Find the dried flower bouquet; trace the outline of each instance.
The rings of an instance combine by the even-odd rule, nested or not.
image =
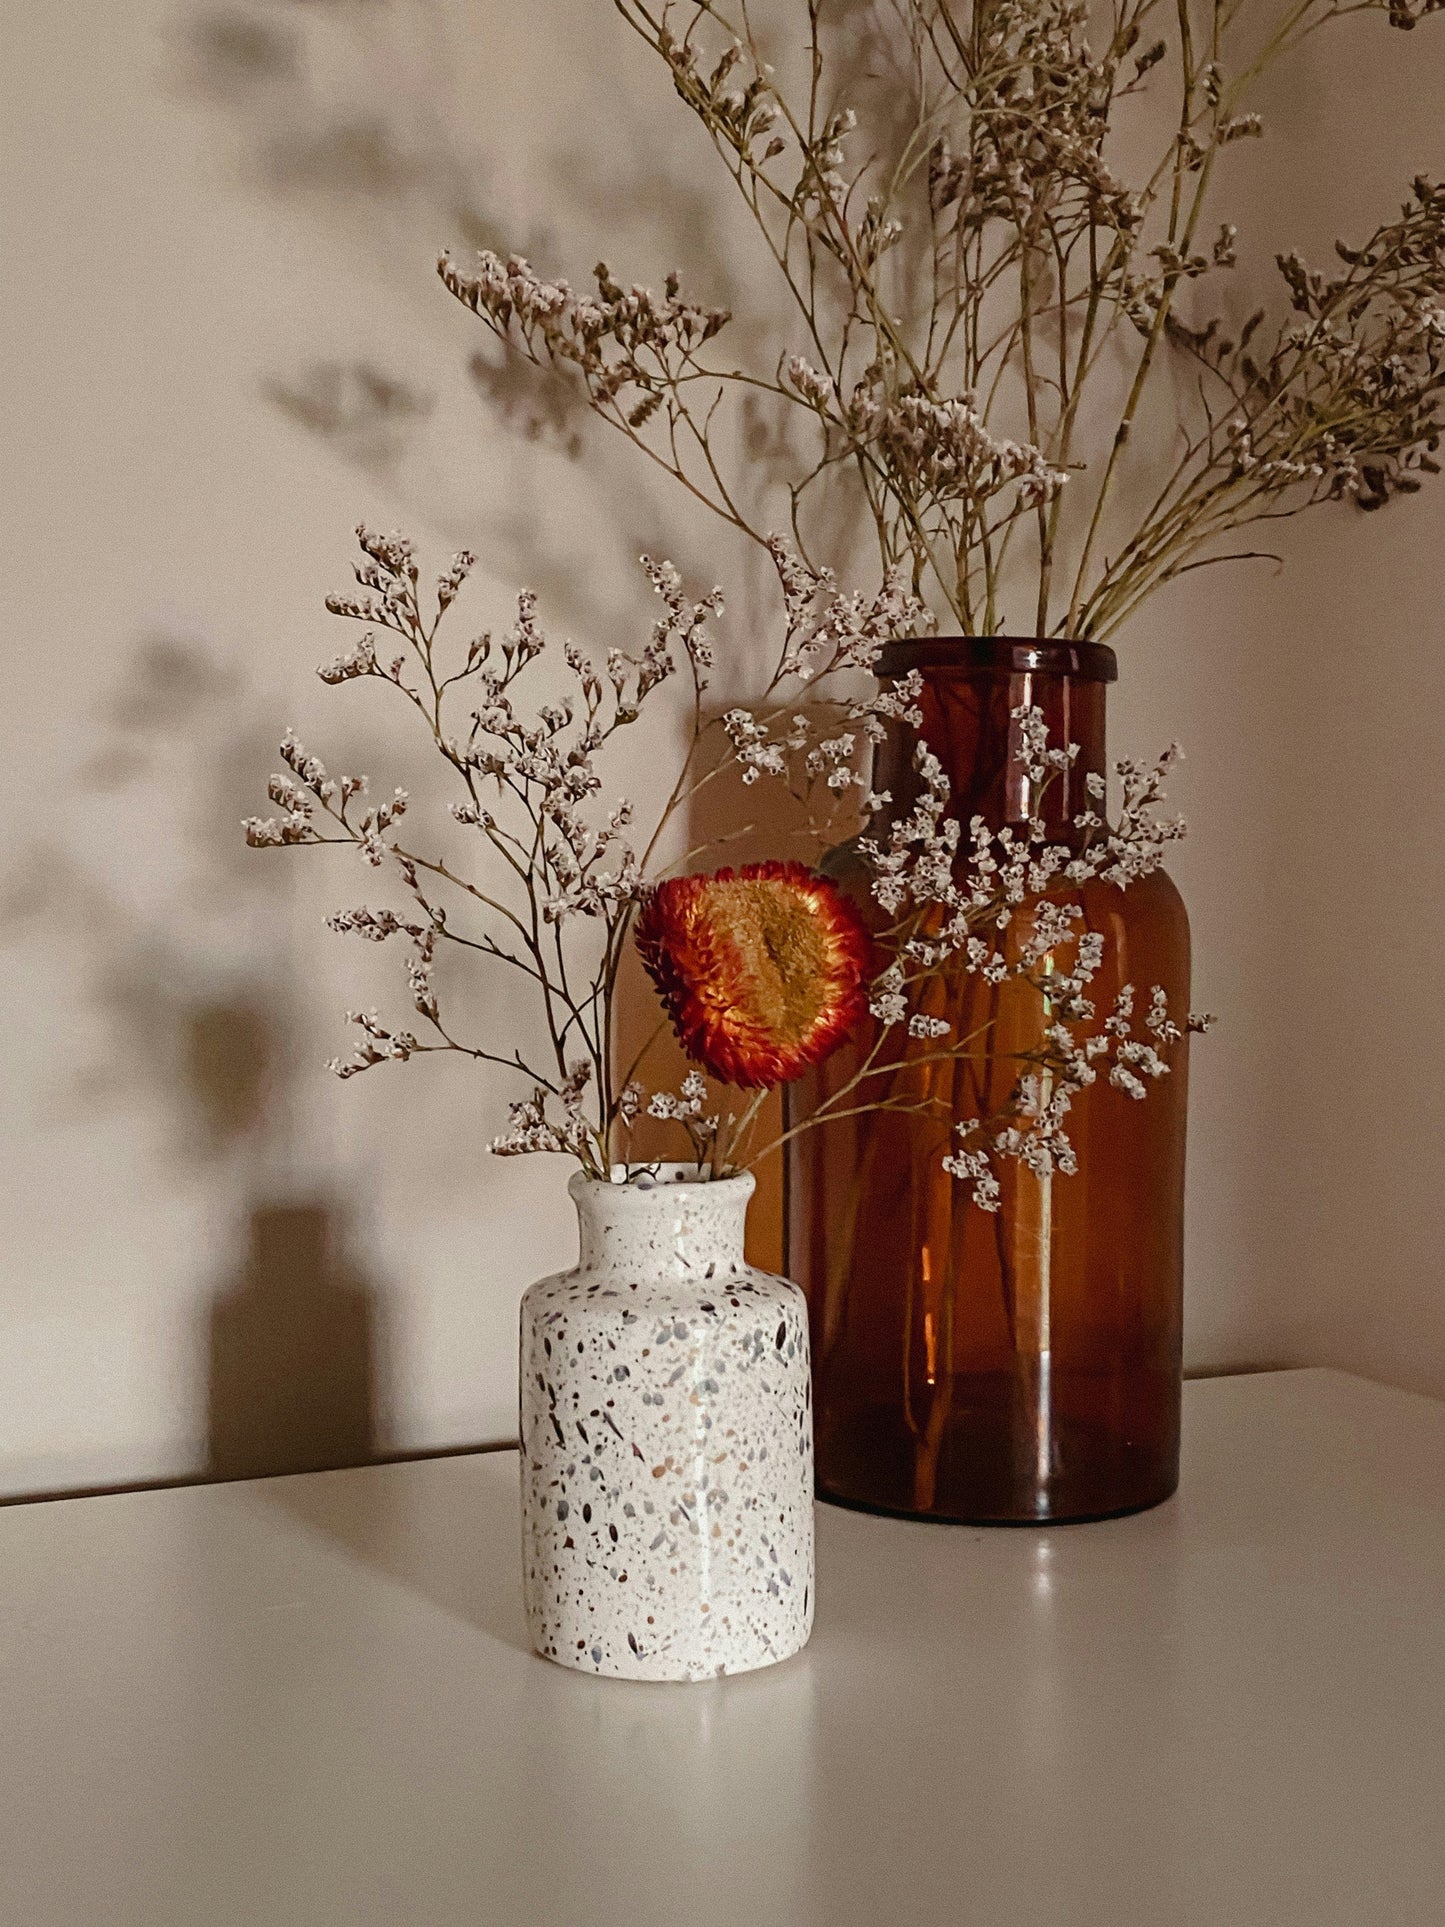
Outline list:
[[[561,651],[573,690],[566,700],[527,707],[527,673],[550,648],[527,593],[508,633],[452,643],[440,633],[475,558],[458,554],[425,605],[412,544],[361,529],[356,591],[327,598],[334,615],[367,625],[357,644],[318,672],[328,684],[380,680],[411,703],[457,784],[450,815],[480,846],[482,882],[404,827],[408,793],[368,803],[365,777],[333,775],[289,733],[268,792],[280,815],[246,821],[247,840],[259,849],[346,844],[402,886],[403,908],[361,906],[330,917],[331,928],[377,942],[401,938],[420,1035],[364,1010],[350,1014],[360,1035],[339,1076],[433,1052],[455,1052],[513,1073],[527,1084],[494,1153],[566,1152],[595,1178],[628,1163],[630,1136],[641,1113],[675,1124],[700,1172],[724,1177],[776,1147],[755,1142],[762,1093],[822,1060],[869,1013],[871,1040],[856,1069],[793,1133],[832,1117],[932,1103],[894,1075],[904,1066],[989,1052],[987,1035],[960,1036],[920,1007],[923,987],[947,972],[1029,982],[1041,998],[1038,1036],[999,1115],[962,1121],[947,1166],[987,1209],[998,1203],[997,1158],[1068,1173],[1074,1162],[1064,1123],[1073,1097],[1101,1072],[1136,1098],[1165,1073],[1182,1028],[1157,988],[1128,989],[1102,1014],[1087,993],[1104,951],[1070,894],[1094,875],[1124,886],[1152,869],[1183,826],[1155,814],[1172,751],[1153,769],[1122,762],[1123,808],[1112,829],[1092,806],[1077,816],[1068,842],[1049,842],[1040,801],[1075,751],[1050,742],[1038,711],[1017,712],[1033,814],[1022,831],[957,821],[938,759],[916,745],[920,800],[905,814],[871,791],[863,763],[887,730],[917,728],[918,674],[880,685],[869,675],[881,646],[925,621],[923,607],[890,576],[874,598],[851,595],[774,542],[785,611],[783,648],[757,703],[717,711],[707,700],[721,592],[690,602],[671,564],[643,562],[664,608],[637,654],[611,650],[600,667],[570,642]],[[873,872],[870,928],[830,882],[794,862],[679,876],[670,853],[680,812],[708,785],[726,779],[786,783],[822,844],[838,836],[840,817],[882,826],[859,844]],[[470,1040],[441,1012],[433,969],[444,944],[527,979],[545,1024],[546,1052],[536,1060],[493,1039]],[[689,682],[689,725],[671,789],[649,825],[636,826],[631,802],[608,788],[617,744],[675,676]],[[677,1091],[649,1090],[616,1053],[619,968],[634,935],[673,1026],[697,1065]],[[738,1094],[714,1101],[702,1069]]]
[[[489,251],[468,266],[442,256],[442,281],[515,354],[577,383],[591,408],[731,525],[760,541],[786,514],[797,553],[811,561],[861,553],[856,532],[873,525],[880,581],[899,570],[915,596],[965,632],[1109,637],[1158,586],[1200,566],[1262,553],[1230,544],[1234,533],[1334,498],[1374,509],[1434,471],[1445,397],[1445,188],[1417,177],[1399,212],[1323,271],[1285,253],[1272,296],[1211,292],[1237,266],[1238,228],[1212,210],[1228,150],[1263,131],[1249,98],[1262,73],[1325,24],[1368,10],[1407,30],[1442,0],[1108,0],[835,0],[614,0],[620,15],[656,55],[736,185],[796,327],[774,337],[775,355],[740,365],[720,340],[730,315],[686,297],[675,273],[660,296],[599,266],[588,292]],[[757,482],[780,485],[760,517],[751,506]]]

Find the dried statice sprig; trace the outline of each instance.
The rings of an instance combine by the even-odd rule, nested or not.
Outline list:
[[[870,686],[865,683],[886,643],[927,625],[927,611],[892,575],[875,597],[841,592],[831,571],[811,569],[775,534],[767,542],[779,579],[784,605],[784,641],[775,669],[757,707],[732,706],[719,719],[745,786],[767,776],[786,778],[795,797],[806,806],[810,828],[823,843],[841,811],[868,791],[867,765],[890,720],[918,726],[921,680],[916,671],[892,684]]]
[[[1277,258],[1289,307],[1273,324],[1259,308],[1234,332],[1218,316],[1195,328],[1169,315],[1169,339],[1201,365],[1207,376],[1199,396],[1200,420],[1139,528],[1104,570],[1095,602],[1110,620],[1127,616],[1154,583],[1184,571],[1227,528],[1344,498],[1369,511],[1420,488],[1423,476],[1439,473],[1438,446],[1445,423],[1445,188],[1419,176],[1397,220],[1384,224],[1361,246],[1335,245],[1340,267],[1332,273],[1310,268],[1297,252]]]
[[[507,1131],[493,1139],[488,1148],[497,1156],[513,1156],[541,1152],[574,1156],[589,1170],[593,1169],[596,1131],[583,1111],[593,1067],[583,1059],[573,1064],[556,1090],[537,1084],[529,1097],[509,1105]]]
[[[1213,207],[1230,151],[1266,131],[1248,99],[1263,73],[1324,25],[1363,10],[1410,30],[1443,0],[1276,0],[1270,15],[1232,5],[1164,9],[1157,0],[874,0],[832,11],[801,0],[784,46],[803,55],[782,75],[768,59],[747,0],[613,0],[618,12],[664,66],[673,92],[704,129],[760,233],[798,325],[749,366],[728,357],[727,312],[685,296],[675,273],[660,296],[597,268],[595,293],[541,276],[523,259],[482,252],[470,266],[442,257],[443,282],[513,353],[578,382],[586,402],[699,499],[759,542],[782,515],[752,508],[759,478],[743,426],[772,408],[793,547],[806,558],[835,541],[836,481],[852,492],[846,546],[860,521],[876,528],[880,580],[896,578],[965,631],[1108,636],[1158,587],[1201,565],[1262,553],[1230,546],[1232,532],[1333,499],[1376,508],[1430,472],[1441,426],[1441,188],[1419,179],[1401,215],[1360,245],[1338,244],[1344,273],[1326,276],[1285,254],[1276,298],[1239,331],[1197,316],[1211,285],[1238,269],[1239,230]],[[1152,154],[1142,149],[1131,104],[1150,89],[1166,98],[1167,133]],[[1203,363],[1203,382],[1168,381],[1180,360]],[[1161,456],[1150,416],[1183,441]],[[809,429],[799,454],[784,425],[800,419]]]
[[[613,649],[599,666],[570,643],[561,649],[572,687],[564,700],[529,706],[524,695],[528,671],[549,649],[531,594],[519,596],[515,622],[502,636],[478,635],[443,655],[438,633],[475,562],[469,551],[454,557],[424,607],[412,544],[362,528],[355,589],[326,599],[331,614],[366,626],[360,642],[318,672],[330,685],[376,679],[397,689],[424,719],[432,742],[459,782],[452,818],[482,839],[513,896],[483,887],[396,832],[409,800],[401,789],[379,806],[363,806],[366,778],[333,776],[290,734],[280,746],[288,774],[272,778],[268,793],[283,815],[247,820],[246,837],[255,848],[350,842],[372,866],[395,874],[413,906],[407,914],[363,906],[330,918],[331,928],[378,943],[397,936],[409,945],[408,987],[426,1039],[385,1026],[372,1012],[352,1016],[361,1031],[352,1056],[334,1066],[342,1076],[430,1051],[451,1050],[518,1072],[532,1085],[495,1150],[565,1150],[596,1175],[610,1169],[609,1139],[631,1098],[613,1090],[610,1048],[612,998],[622,942],[644,885],[643,858],[631,836],[632,807],[624,797],[600,805],[601,762],[614,738],[639,720],[652,696],[687,664],[699,703],[713,655],[708,625],[722,609],[719,593],[691,604],[669,564],[646,564],[664,610],[636,655]],[[540,1000],[551,1060],[543,1065],[455,1037],[443,1021],[434,982],[434,955],[446,942],[522,973]],[[465,906],[481,920],[477,929],[459,928],[456,913]]]
[[[416,709],[459,786],[450,814],[483,842],[500,885],[475,883],[411,833],[406,791],[370,803],[365,777],[335,775],[289,732],[267,792],[280,815],[246,820],[247,841],[259,849],[344,844],[401,884],[407,908],[360,905],[330,917],[331,928],[372,943],[402,942],[416,1030],[399,1028],[371,1010],[350,1013],[358,1035],[351,1055],[332,1066],[341,1077],[431,1052],[454,1051],[517,1074],[527,1086],[491,1147],[496,1154],[564,1153],[595,1178],[608,1176],[642,1115],[676,1126],[700,1169],[719,1176],[767,1153],[752,1146],[762,1092],[735,1111],[710,1101],[706,1081],[694,1071],[676,1092],[650,1092],[614,1059],[616,985],[623,943],[662,861],[667,829],[684,803],[723,774],[787,784],[810,808],[819,835],[834,835],[840,808],[874,821],[858,846],[871,866],[880,963],[870,998],[874,1034],[853,1074],[786,1134],[856,1111],[926,1109],[897,1079],[919,1063],[989,1051],[987,1035],[958,1036],[937,1007],[936,989],[962,974],[1032,986],[1048,1013],[1002,1112],[966,1125],[949,1165],[987,1205],[998,1158],[1069,1169],[1063,1122],[1070,1100],[1107,1062],[1113,1082],[1135,1096],[1164,1071],[1183,1032],[1154,988],[1143,1035],[1126,997],[1100,1026],[1087,991],[1103,952],[1070,893],[1095,876],[1124,887],[1151,872],[1183,826],[1156,813],[1173,751],[1153,767],[1121,762],[1122,807],[1112,828],[1092,805],[1075,815],[1068,840],[1051,841],[1040,814],[1020,830],[957,822],[941,765],[917,745],[918,800],[906,811],[870,791],[864,766],[885,731],[919,726],[917,675],[875,685],[869,675],[884,643],[924,621],[922,606],[893,578],[872,598],[847,592],[776,539],[771,544],[786,613],[781,648],[758,705],[715,712],[707,704],[721,594],[691,600],[670,563],[643,561],[662,610],[638,652],[610,651],[601,666],[570,643],[562,651],[572,688],[562,701],[527,702],[527,673],[550,649],[532,597],[524,592],[509,630],[444,647],[438,636],[473,560],[457,556],[424,606],[412,545],[362,529],[356,591],[327,599],[333,615],[366,625],[362,643],[319,671],[325,682],[387,682]],[[541,1007],[548,1047],[541,1061],[458,1036],[441,1010],[434,967],[443,944],[521,973]],[[643,840],[627,801],[608,795],[607,750],[667,683],[687,675],[692,719],[672,790]],[[1035,809],[1078,752],[1050,742],[1041,713],[1022,707],[1013,718]]]
[[[690,1070],[684,1077],[677,1092],[655,1091],[646,1101],[646,1115],[655,1120],[674,1123],[680,1126],[688,1138],[694,1160],[700,1169],[716,1166],[718,1162],[718,1141],[724,1122],[721,1116],[707,1111],[709,1094],[706,1080],[697,1070]]]
[[[355,588],[326,599],[331,614],[362,627],[360,640],[317,672],[327,684],[387,683],[415,709],[459,786],[450,816],[487,847],[489,884],[474,881],[410,830],[406,791],[374,803],[365,776],[335,775],[289,732],[267,794],[279,814],[246,820],[246,840],[257,849],[346,843],[401,884],[408,908],[355,906],[328,919],[333,930],[379,944],[395,938],[407,948],[407,983],[419,1030],[396,1028],[371,1011],[350,1014],[358,1035],[351,1055],[332,1066],[342,1076],[434,1051],[454,1051],[517,1073],[529,1087],[493,1147],[500,1154],[549,1149],[577,1157],[592,1175],[606,1175],[641,1112],[676,1123],[696,1157],[717,1164],[721,1143],[756,1112],[705,1114],[690,1081],[678,1096],[650,1095],[612,1061],[617,974],[635,911],[663,859],[669,827],[700,790],[729,771],[750,777],[786,710],[799,719],[788,731],[807,768],[801,790],[816,788],[833,804],[859,781],[852,760],[898,701],[867,696],[865,672],[884,642],[918,620],[918,607],[891,584],[870,599],[843,594],[831,577],[813,575],[779,542],[774,551],[787,614],[783,646],[748,735],[734,711],[716,714],[708,697],[721,592],[690,599],[671,563],[642,559],[662,610],[637,651],[610,650],[599,663],[569,642],[560,648],[571,686],[562,700],[529,702],[528,674],[550,649],[532,594],[522,593],[510,629],[450,644],[440,634],[475,560],[468,551],[455,556],[425,599],[412,543],[360,528]],[[548,1049],[539,1059],[460,1037],[443,1017],[433,973],[444,944],[521,974],[542,1008]],[[681,677],[689,685],[691,722],[672,790],[653,822],[638,829],[630,801],[609,792],[608,759],[614,740],[640,720],[660,689]]]
[[[1184,832],[1183,820],[1159,815],[1166,779],[1180,752],[1172,744],[1152,766],[1127,758],[1115,763],[1122,803],[1112,827],[1092,805],[1074,814],[1066,835],[1051,834],[1041,814],[1048,790],[1077,759],[1077,745],[1051,745],[1042,711],[1025,705],[1013,710],[1018,761],[1028,777],[1036,813],[1025,825],[992,830],[976,815],[965,828],[950,811],[950,787],[940,762],[921,742],[914,755],[919,791],[911,811],[893,812],[884,799],[872,799],[884,824],[854,845],[869,867],[883,961],[871,985],[872,1036],[848,1076],[833,1087],[803,1126],[864,1111],[926,1111],[939,1101],[918,1097],[917,1065],[950,1060],[986,1065],[998,1049],[989,1021],[963,1035],[942,1009],[962,1007],[960,984],[970,976],[993,988],[1014,982],[1037,994],[1039,1014],[1034,1045],[1016,1054],[1019,1074],[997,1114],[955,1122],[956,1142],[943,1164],[986,1211],[999,1208],[999,1162],[1012,1159],[1040,1176],[1077,1169],[1065,1123],[1074,1099],[1105,1071],[1114,1087],[1137,1099],[1168,1072],[1182,1037],[1209,1025],[1207,1014],[1174,1019],[1163,987],[1151,985],[1142,1029],[1134,1021],[1135,987],[1123,985],[1109,1014],[1101,1018],[1090,990],[1105,961],[1105,935],[1089,927],[1078,889],[1095,878],[1125,888],[1152,873]],[[1093,775],[1085,784],[1092,799],[1102,802],[1104,781]]]

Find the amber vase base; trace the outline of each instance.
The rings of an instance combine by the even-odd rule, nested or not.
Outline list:
[[[825,1502],[887,1516],[978,1526],[1082,1523],[1145,1511],[1167,1500],[1178,1486],[1178,1425],[1169,1425],[1163,1437],[1145,1428],[1122,1437],[1093,1423],[1054,1412],[1042,1446],[1037,1429],[1017,1422],[1022,1415],[975,1410],[950,1425],[931,1467],[927,1445],[901,1427],[895,1406],[854,1411],[846,1428],[819,1429],[816,1491]]]

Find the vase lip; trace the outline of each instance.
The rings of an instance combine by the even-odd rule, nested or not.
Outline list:
[[[701,1178],[696,1163],[672,1161],[651,1161],[636,1164],[614,1163],[610,1179],[595,1178],[580,1170],[574,1173],[568,1182],[568,1194],[577,1202],[605,1203],[609,1210],[643,1210],[652,1208],[660,1193],[669,1198],[706,1195],[709,1200],[747,1202],[757,1183],[752,1171],[741,1171],[725,1177]]]
[[[885,678],[898,677],[914,669],[953,669],[965,672],[1040,673],[1106,683],[1118,680],[1117,657],[1109,645],[1083,639],[1002,635],[970,636],[957,635],[895,640],[884,645],[875,662],[875,674]]]

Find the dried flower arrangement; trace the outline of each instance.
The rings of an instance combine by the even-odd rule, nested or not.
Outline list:
[[[1207,286],[1237,265],[1237,227],[1209,214],[1223,155],[1262,130],[1247,101],[1262,72],[1328,22],[1368,10],[1407,30],[1442,0],[1280,0],[1263,23],[1238,0],[1108,0],[887,0],[830,6],[805,0],[761,26],[750,0],[614,0],[620,15],[665,64],[674,92],[702,125],[755,223],[799,328],[768,364],[738,367],[716,347],[729,314],[686,299],[674,274],[662,294],[622,285],[603,264],[589,293],[486,251],[469,270],[443,255],[442,280],[516,354],[576,381],[593,410],[734,527],[759,540],[787,513],[798,555],[831,560],[872,522],[881,581],[899,571],[915,597],[968,634],[1003,631],[1012,604],[1038,636],[1109,637],[1155,589],[1193,568],[1262,553],[1228,546],[1231,533],[1336,498],[1374,509],[1434,471],[1445,396],[1445,188],[1416,178],[1400,211],[1325,272],[1282,254],[1275,303],[1210,313]],[[761,425],[784,504],[760,523],[745,504]],[[1161,114],[1166,125],[1149,160],[1136,162]],[[823,508],[852,504],[841,535]],[[799,420],[810,433],[806,454],[790,438]]]
[[[1048,1015],[1002,1113],[961,1122],[947,1166],[987,1209],[998,1203],[997,1157],[1067,1173],[1074,1163],[1064,1124],[1073,1097],[1105,1068],[1116,1086],[1141,1099],[1183,1032],[1156,989],[1136,1026],[1132,987],[1101,1017],[1087,993],[1104,951],[1069,892],[1096,874],[1124,886],[1153,869],[1183,826],[1155,814],[1172,751],[1153,769],[1122,762],[1123,808],[1112,828],[1092,806],[1076,816],[1068,843],[1048,840],[1040,801],[1075,752],[1050,742],[1039,711],[1017,712],[1032,813],[1023,832],[957,821],[939,761],[918,743],[919,801],[901,816],[871,790],[862,762],[889,728],[917,728],[918,673],[879,685],[868,675],[883,644],[918,626],[926,612],[891,576],[873,599],[841,593],[834,580],[773,543],[785,610],[784,645],[758,704],[715,712],[706,702],[721,592],[690,602],[671,564],[643,562],[664,609],[637,654],[610,651],[601,669],[570,642],[563,649],[572,696],[525,710],[522,680],[549,648],[528,593],[505,636],[480,635],[451,649],[439,634],[475,558],[456,555],[424,608],[413,545],[359,529],[358,591],[327,598],[332,614],[368,625],[356,646],[318,671],[327,684],[374,680],[392,685],[419,713],[459,788],[450,815],[483,844],[486,885],[399,833],[408,793],[367,804],[365,777],[333,775],[289,734],[268,793],[281,815],[246,821],[247,842],[258,849],[347,844],[403,885],[407,909],[360,907],[331,917],[333,930],[409,944],[408,981],[422,1037],[362,1010],[353,1056],[332,1066],[340,1076],[426,1053],[453,1051],[522,1076],[530,1087],[492,1151],[570,1153],[593,1178],[627,1164],[630,1133],[642,1112],[678,1126],[701,1173],[724,1177],[775,1148],[753,1141],[762,1093],[822,1060],[867,1013],[874,1021],[862,1061],[820,1107],[785,1136],[832,1117],[929,1104],[893,1076],[902,1067],[988,1048],[920,1009],[921,988],[951,970],[1033,984]],[[682,806],[729,772],[745,785],[770,777],[790,786],[824,840],[840,810],[887,827],[860,844],[872,871],[873,929],[826,879],[795,863],[766,863],[705,875],[669,876],[668,835]],[[446,943],[523,974],[538,1000],[548,1041],[544,1062],[456,1035],[439,1008],[433,965]],[[688,1055],[741,1096],[737,1108],[710,1109],[706,1079],[692,1071],[677,1091],[648,1091],[616,1058],[618,972],[632,937]],[[608,754],[666,683],[683,674],[690,680],[690,727],[668,797],[643,833],[626,798],[605,795]]]

